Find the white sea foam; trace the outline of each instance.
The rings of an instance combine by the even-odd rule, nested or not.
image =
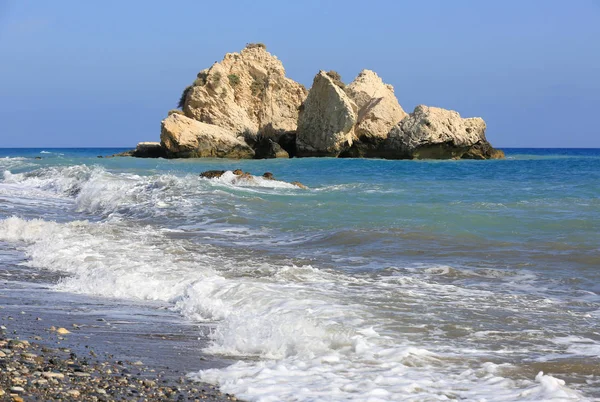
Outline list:
[[[499,401],[520,400],[586,400],[583,396],[565,385],[562,380],[541,373],[533,380],[516,380],[503,376],[503,367],[488,363],[469,364],[468,356],[481,356],[482,350],[456,349],[456,344],[443,347],[391,331],[389,325],[398,321],[394,316],[376,315],[374,306],[404,298],[424,302],[431,297],[451,301],[460,309],[462,299],[485,303],[496,303],[491,292],[433,283],[414,277],[395,275],[385,277],[355,276],[320,270],[310,266],[278,265],[250,258],[236,259],[225,250],[169,237],[153,228],[111,220],[100,223],[78,221],[63,224],[40,220],[29,220],[13,217],[0,221],[0,240],[14,243],[25,251],[30,266],[69,273],[57,287],[63,290],[105,296],[167,301],[187,317],[212,323],[212,342],[207,352],[232,356],[250,356],[258,359],[242,361],[226,368],[201,371],[192,377],[219,384],[225,392],[232,392],[247,399],[264,401],[297,400],[321,401],[330,400],[366,401],[407,400],[412,401],[457,399]],[[118,185],[110,191],[123,192],[123,188]]]
[[[32,160],[26,158],[20,157],[0,157],[0,171],[13,170],[32,166],[36,165],[30,161]]]
[[[231,171],[227,171],[218,178],[208,179],[210,182],[216,185],[220,185],[230,187],[235,187],[249,189],[292,189],[299,190],[298,186],[283,181],[267,179],[263,177],[250,175],[249,177],[236,175]]]

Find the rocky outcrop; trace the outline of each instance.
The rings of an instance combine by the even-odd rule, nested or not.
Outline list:
[[[312,87],[300,110],[298,121],[296,144],[298,156],[337,156],[351,146],[354,138],[354,126],[357,120],[357,106],[325,71],[320,71],[314,79]]]
[[[141,142],[137,144],[137,148],[133,151],[131,156],[143,158],[153,158],[164,157],[165,155],[164,149],[161,146],[161,142]]]
[[[392,128],[407,115],[400,105],[394,93],[394,89],[390,84],[385,84],[379,76],[374,72],[370,70],[363,70],[355,79],[353,82],[346,86],[345,91],[348,95],[356,104],[358,108],[358,117],[355,129],[355,134],[359,141],[368,141],[372,139],[385,139]]]
[[[235,184],[241,184],[256,183],[257,176],[253,176],[251,173],[245,172],[240,169],[235,169],[230,172],[235,176],[232,181]],[[226,173],[230,171],[223,170],[209,170],[201,173],[200,177],[208,179],[215,179],[220,178]],[[277,181],[274,176],[272,172],[265,172],[262,176],[263,180]],[[297,181],[287,183],[303,189],[308,189],[308,187]]]
[[[212,67],[201,71],[193,85],[187,89],[182,100],[183,111],[187,117],[232,131],[235,135],[256,136],[266,136],[276,140],[279,135],[296,130],[299,107],[307,95],[307,90],[300,84],[286,77],[284,68],[280,60],[266,51],[265,45],[251,44],[239,53],[228,53],[221,62],[214,63]]]
[[[185,158],[200,157],[234,158],[238,159],[254,157],[254,151],[244,142],[238,138],[230,131],[217,126],[204,123],[191,119],[179,114],[172,114],[162,121],[161,138],[161,145],[164,150],[167,157]]]
[[[486,124],[482,118],[463,118],[455,111],[419,105],[414,111],[395,126],[390,132],[387,139],[380,150],[383,157],[395,159],[458,159],[464,156],[473,158],[486,153],[491,156],[500,156],[500,154],[491,152],[491,147],[485,137]]]
[[[261,138],[257,143],[254,148],[255,152],[255,158],[258,159],[283,158],[289,158],[290,156],[278,143],[269,138]]]
[[[322,156],[337,157],[368,157],[398,159],[433,158],[438,159],[453,158],[476,159],[503,158],[503,152],[493,149],[485,137],[486,122],[479,118],[462,119],[457,112],[433,107],[419,106],[409,116],[401,107],[391,85],[385,84],[375,72],[365,69],[347,86],[342,82],[339,73],[321,71],[315,76],[310,93],[300,84],[286,77],[281,61],[269,53],[263,44],[249,44],[240,53],[227,53],[223,60],[200,72],[193,84],[184,90],[179,103],[180,110],[172,110],[164,121],[161,136],[161,156],[174,157],[276,158]],[[127,155],[160,155],[154,144],[152,150],[130,151]]]

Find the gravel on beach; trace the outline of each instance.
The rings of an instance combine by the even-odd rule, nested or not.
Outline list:
[[[73,329],[50,327],[30,341],[19,338],[17,331],[10,324],[20,318],[3,315],[0,330],[0,401],[51,401],[58,400],[69,401],[74,400],[97,401],[162,401],[166,400],[181,401],[237,401],[234,396],[222,393],[216,387],[192,382],[183,377],[176,378],[162,371],[158,371],[147,366],[142,361],[122,361],[113,355],[98,356],[92,348],[86,348],[87,354],[77,353],[69,347],[69,337]]]

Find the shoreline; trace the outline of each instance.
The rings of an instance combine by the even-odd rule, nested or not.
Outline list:
[[[2,274],[0,287],[0,400],[17,401],[50,400],[56,399],[73,400],[79,399],[104,401],[137,399],[146,400],[181,400],[237,401],[235,396],[221,393],[217,386],[189,380],[185,375],[198,370],[227,366],[233,362],[205,355],[201,351],[207,341],[200,326],[184,319],[160,303],[140,303],[135,301],[108,299],[54,291],[44,283],[33,283],[19,275],[24,282],[8,280]],[[1,268],[14,275],[16,266]],[[29,275],[36,275],[30,268],[20,267]],[[64,335],[59,332],[58,328],[68,330]]]

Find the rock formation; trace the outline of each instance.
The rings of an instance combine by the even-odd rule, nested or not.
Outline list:
[[[276,142],[270,138],[262,138],[256,142],[254,147],[255,153],[255,158],[258,159],[283,158],[288,158],[290,157],[289,153],[285,150]]]
[[[495,153],[485,138],[486,123],[480,118],[462,118],[457,112],[440,108],[418,105],[415,110],[396,125],[391,131],[381,150],[385,157],[396,159],[446,159],[468,157],[472,158],[485,157],[501,157],[500,153]]]
[[[242,171],[241,169],[237,169],[230,171],[234,176],[232,183],[237,184],[241,184],[256,183],[256,177],[258,176],[253,176],[251,173]],[[225,173],[230,172],[223,170],[209,170],[201,173],[200,177],[208,179],[217,179],[222,177]],[[266,172],[262,174],[262,179],[276,181],[276,180],[272,172]],[[297,181],[292,182],[288,183],[302,189],[308,189],[308,187]]]
[[[141,142],[137,144],[137,148],[133,151],[132,156],[136,157],[147,158],[153,158],[164,157],[165,155],[164,149],[162,147],[160,142]]]
[[[381,139],[385,139],[392,128],[407,115],[400,105],[394,93],[394,88],[388,84],[384,84],[381,78],[374,72],[370,70],[363,70],[356,78],[353,82],[346,86],[345,91],[356,104],[358,108],[358,119],[355,129],[355,133],[359,140],[368,140],[374,138]]]
[[[196,157],[208,157],[231,158],[241,159],[242,158],[252,158],[255,152],[242,140],[226,129],[194,120],[179,114],[172,114],[162,121],[161,140],[161,145],[165,151],[167,157],[185,158]]]
[[[364,69],[348,86],[344,85],[339,74],[334,71],[319,71],[309,92],[300,84],[286,77],[281,61],[269,53],[263,44],[249,44],[240,53],[227,53],[223,60],[200,72],[193,84],[184,90],[178,105],[184,110],[171,110],[162,124],[160,149],[156,144],[140,143],[137,149],[121,154],[135,156],[253,158],[278,158],[318,156],[341,157],[367,157],[397,159],[450,158],[478,159],[503,158],[503,152],[493,148],[485,138],[486,123],[480,118],[461,118],[457,112],[434,107],[419,106],[409,115],[401,108],[391,85],[385,84],[375,72]]]
[[[327,72],[320,71],[314,79],[312,87],[300,110],[296,141],[296,151],[298,156],[337,156],[352,145],[354,134],[354,126],[357,120],[357,106]]]
[[[260,44],[250,44],[239,53],[228,53],[221,62],[217,62],[211,67],[200,72],[194,83],[184,94],[182,105],[185,115],[190,118],[230,130],[237,136],[243,135],[253,137],[259,135],[277,139],[280,134],[296,131],[299,107],[307,95],[307,90],[300,84],[286,77],[284,68],[280,60],[266,51],[265,46]]]

